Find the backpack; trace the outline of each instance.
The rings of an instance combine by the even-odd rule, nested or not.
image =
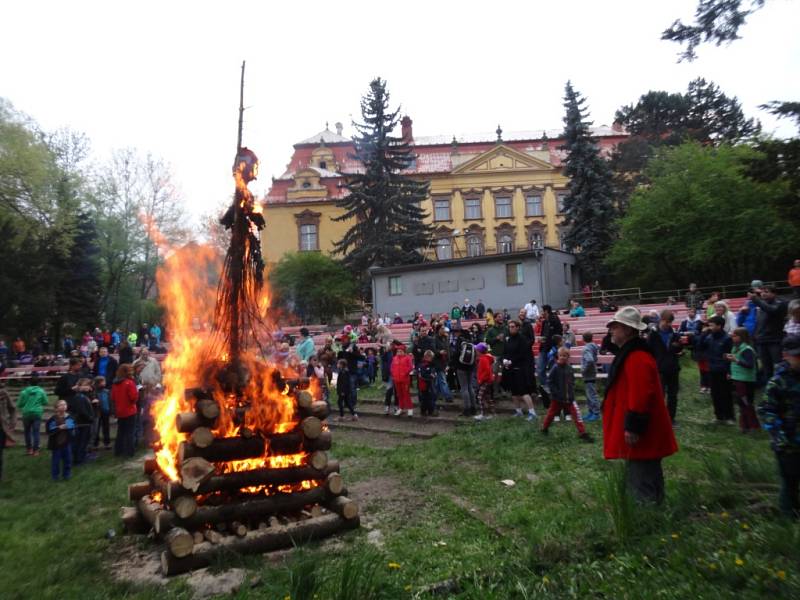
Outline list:
[[[461,364],[470,366],[475,364],[475,352],[474,345],[468,342],[464,342],[461,347],[459,356],[459,360]]]

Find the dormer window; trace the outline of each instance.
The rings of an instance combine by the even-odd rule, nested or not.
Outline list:
[[[302,188],[306,189],[311,187],[311,183],[309,181],[305,180],[302,184]]]
[[[326,161],[320,161],[319,166],[319,168],[327,170],[327,165]]]

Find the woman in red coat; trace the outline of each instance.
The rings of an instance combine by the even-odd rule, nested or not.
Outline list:
[[[133,456],[135,451],[134,444],[134,433],[135,421],[138,410],[137,405],[139,394],[132,375],[133,369],[131,364],[126,363],[119,366],[111,390],[111,399],[114,406],[117,420],[117,432],[114,452],[116,456]]]
[[[660,503],[664,495],[664,483],[661,459],[675,453],[678,449],[663,395],[663,387],[660,380],[655,359],[639,334],[648,327],[641,321],[641,315],[637,309],[629,306],[619,310],[608,324],[612,342],[620,349],[612,364],[607,384],[603,406],[603,442],[605,459],[626,459],[626,477],[628,486],[638,499]]]
[[[413,416],[413,405],[410,394],[411,378],[411,374],[414,370],[414,364],[411,356],[406,353],[406,346],[401,344],[396,347],[396,354],[392,360],[391,369],[392,380],[396,399],[398,407],[394,416],[400,416],[405,409],[409,417]]]

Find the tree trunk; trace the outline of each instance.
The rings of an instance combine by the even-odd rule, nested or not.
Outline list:
[[[152,492],[153,487],[151,481],[143,481],[128,485],[128,495],[129,501],[134,502],[134,503]]]
[[[343,530],[357,527],[359,522],[358,518],[347,520],[336,514],[329,514],[317,518],[268,529],[248,532],[244,538],[230,536],[224,539],[217,545],[201,550],[197,549],[194,554],[181,558],[174,557],[168,552],[163,552],[161,556],[162,573],[169,576],[208,566],[223,553],[234,552],[242,554],[261,553],[292,547],[298,543],[324,538]]]

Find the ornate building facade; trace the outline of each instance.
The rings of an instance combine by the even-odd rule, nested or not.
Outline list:
[[[561,130],[553,131],[503,133],[500,126],[495,133],[452,136],[414,137],[411,119],[407,116],[402,119],[402,134],[412,145],[416,158],[406,173],[430,183],[430,196],[423,205],[435,230],[425,251],[428,259],[446,260],[546,248],[561,249],[564,232],[562,204],[568,181],[561,173],[563,157]],[[345,173],[358,171],[362,166],[352,159],[353,146],[351,140],[343,136],[341,124],[336,123],[336,132],[325,130],[294,145],[294,153],[285,173],[274,181],[263,203],[267,226],[263,232],[264,255],[267,262],[276,262],[288,251],[320,251],[330,254],[336,241],[341,239],[351,224],[331,220],[343,212],[334,204],[347,191],[340,187]],[[607,156],[628,134],[616,127],[600,126],[592,130],[603,155]]]

